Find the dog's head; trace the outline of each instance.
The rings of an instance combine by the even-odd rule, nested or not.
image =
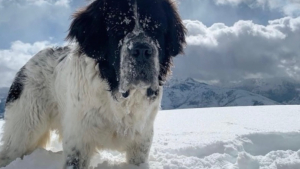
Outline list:
[[[74,15],[74,19],[70,27],[70,30],[67,38],[78,42],[81,52],[98,61],[101,77],[107,81],[112,92],[128,93],[132,88],[147,88],[147,96],[155,95],[159,86],[165,81],[170,69],[172,62],[172,57],[177,55],[183,52],[183,46],[185,43],[185,29],[175,7],[174,3],[169,0],[96,0],[88,6]]]

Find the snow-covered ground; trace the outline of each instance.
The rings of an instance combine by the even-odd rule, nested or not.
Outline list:
[[[96,169],[203,169],[207,168],[216,169],[300,169],[300,106],[264,106],[262,107],[241,107],[219,108],[191,109],[182,110],[162,111],[158,114],[155,125],[155,135],[148,165],[144,164],[138,167],[124,163],[124,154],[108,151],[102,152],[94,157],[92,161],[92,166]],[[47,150],[39,149],[23,159],[18,159],[3,169],[59,169],[62,163],[61,145],[57,140],[54,134],[51,143]],[[4,125],[1,120],[0,125]]]

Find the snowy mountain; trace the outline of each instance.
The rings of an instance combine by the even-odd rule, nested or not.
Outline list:
[[[295,104],[300,104],[300,82],[291,79],[283,78],[274,78],[272,79],[250,79],[234,85],[231,85],[232,88],[246,90],[266,97],[277,102],[284,104],[292,105]]]
[[[191,109],[160,111],[158,114],[155,122],[154,137],[148,164],[143,164],[138,167],[124,163],[125,159],[125,155],[119,152],[105,151],[96,154],[91,162],[92,169],[300,169],[300,128],[299,124],[300,114],[300,106],[254,106],[250,107],[236,107],[214,108]],[[63,161],[62,148],[55,133],[48,146],[47,150],[39,149],[22,159],[18,159],[2,169],[56,169],[61,168]],[[4,123],[0,119],[0,129]]]
[[[223,88],[215,86],[208,85],[204,83],[201,83],[191,78],[184,80],[172,80],[165,86],[164,91],[162,102],[162,110],[175,109],[190,108],[213,107],[238,106],[275,105],[281,104],[277,102],[257,94],[242,90],[238,89]]]

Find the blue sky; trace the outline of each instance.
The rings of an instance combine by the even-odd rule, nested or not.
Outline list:
[[[176,57],[173,76],[182,78],[189,77],[194,77],[207,82],[221,82],[240,81],[247,78],[259,78],[288,77],[296,80],[300,80],[300,58],[300,54],[298,45],[300,36],[300,0],[179,0],[177,1],[180,14],[184,20],[189,32],[187,37],[188,43],[185,56]],[[2,79],[0,82],[0,86],[8,86],[11,82],[16,71],[34,54],[47,46],[63,45],[65,36],[66,36],[72,13],[77,9],[89,3],[87,0],[0,0],[0,75]]]

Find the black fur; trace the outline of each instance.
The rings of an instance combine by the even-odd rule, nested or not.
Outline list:
[[[80,47],[79,51],[86,54],[88,56],[97,60],[99,64],[101,78],[105,79],[108,83],[110,88],[109,90],[113,92],[117,90],[119,85],[120,59],[120,48],[119,41],[125,37],[127,33],[132,31],[135,27],[133,4],[137,3],[140,24],[145,25],[147,18],[151,18],[151,22],[145,27],[143,29],[154,41],[159,43],[159,51],[160,73],[158,77],[161,86],[164,83],[172,65],[172,56],[175,56],[183,52],[183,46],[185,43],[185,35],[186,31],[178,14],[174,4],[169,0],[96,0],[89,5],[89,6],[75,14],[66,39],[77,41]],[[126,18],[132,20],[127,24],[120,24]]]
[[[75,149],[73,149],[72,152],[72,154],[68,155],[67,158],[66,165],[65,163],[66,167],[64,168],[68,167],[72,167],[74,169],[78,169],[85,168],[86,166],[86,160],[85,162],[84,157],[81,157],[81,155],[79,151]],[[82,160],[84,161],[79,161]]]
[[[67,56],[66,54],[65,56],[61,57],[58,61],[58,63],[62,62]]]
[[[6,100],[6,106],[10,103],[11,103],[20,98],[21,95],[24,88],[24,81],[26,78],[25,72],[23,71],[25,71],[25,67],[22,67],[18,73],[17,73],[13,83],[10,88],[8,94],[8,96]]]
[[[59,55],[61,56],[63,52],[64,54],[65,52],[64,57],[63,55],[58,61],[58,63],[62,62],[67,56],[70,51],[71,51],[70,47],[66,46],[64,47],[59,47],[55,48],[55,50],[58,54]],[[68,52],[67,54],[66,52],[67,50]]]
[[[122,93],[123,98],[127,98],[130,94],[130,91],[129,90],[124,93]]]

